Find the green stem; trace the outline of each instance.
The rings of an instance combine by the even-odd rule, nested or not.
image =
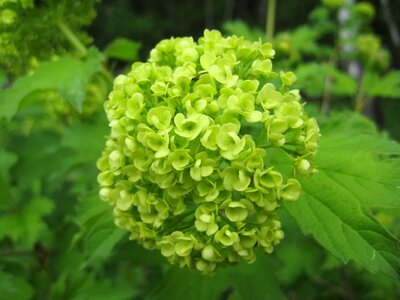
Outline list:
[[[112,75],[108,69],[103,65],[100,71],[101,71],[101,72],[106,80],[111,84],[113,83],[114,79]]]
[[[355,111],[361,113],[364,107],[365,100],[364,98],[365,80],[365,71],[362,76],[360,85],[358,93],[355,99]]]
[[[274,29],[275,24],[276,6],[276,0],[268,0],[268,6],[266,18],[266,39],[268,42],[272,42],[273,41]]]
[[[87,54],[87,49],[85,46],[70,28],[62,21],[58,21],[57,24],[57,25],[60,30],[69,41],[83,57],[84,56]]]
[[[368,71],[370,67],[371,63],[371,59],[369,59],[365,65],[363,69],[363,72],[361,78],[359,87],[358,92],[355,99],[355,111],[360,113],[362,112],[365,105],[366,99],[367,101],[366,89],[367,79],[366,81]]]
[[[327,74],[325,74],[324,85],[324,89],[321,107],[321,114],[323,114],[324,115],[328,113],[330,109],[331,98],[332,92],[332,86],[333,84],[331,76],[330,76]],[[335,64],[333,63],[330,64],[335,68]]]

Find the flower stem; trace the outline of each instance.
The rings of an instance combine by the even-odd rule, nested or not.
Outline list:
[[[273,41],[274,29],[275,24],[276,6],[276,0],[268,0],[268,5],[266,19],[266,30],[265,28],[266,34],[266,39],[268,42],[272,42]]]
[[[58,20],[57,25],[60,30],[69,41],[79,53],[83,56],[85,56],[87,53],[87,49],[84,45],[72,30],[62,21],[59,21]]]
[[[365,103],[365,81],[366,83],[365,76],[365,70],[362,76],[360,85],[358,93],[355,99],[355,111],[361,113],[363,110]]]
[[[355,105],[354,110],[357,112],[362,113],[363,110],[366,102],[368,98],[367,95],[367,83],[368,71],[371,65],[371,59],[369,59],[365,65],[362,74],[359,85],[358,92],[355,98]]]

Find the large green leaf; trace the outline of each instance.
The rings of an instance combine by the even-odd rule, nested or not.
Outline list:
[[[239,265],[216,271],[215,274],[205,275],[174,267],[170,269],[146,300],[152,300],[165,299],[166,295],[171,299],[177,300],[184,299],[202,300],[223,299],[222,295],[226,296],[235,293],[243,300],[265,300],[272,299],[277,300],[286,298],[279,286],[279,282],[275,274],[276,266],[276,262],[266,254],[260,254],[257,261],[253,264],[249,264],[242,262]]]
[[[127,233],[114,225],[112,210],[108,204],[100,200],[97,194],[92,194],[81,198],[77,210],[77,214],[74,219],[74,222],[80,226],[80,230],[74,238],[72,246],[77,246],[83,253],[86,259],[84,266],[100,261],[110,255],[114,247]]]
[[[365,80],[366,94],[370,97],[380,97],[395,98],[400,99],[400,71],[392,71],[380,77],[378,74],[370,72],[365,74]]]
[[[30,248],[40,239],[44,236],[48,227],[43,218],[51,213],[54,208],[53,200],[43,197],[36,197],[31,199],[21,208],[16,208],[8,213],[3,215],[0,219],[0,241],[5,237],[9,237],[12,241],[17,242],[23,247]]]
[[[254,41],[258,41],[260,38],[264,40],[265,34],[261,29],[257,28],[253,28],[249,26],[246,22],[239,20],[236,20],[232,21],[228,21],[226,22],[222,25],[224,30],[227,34],[232,35],[242,36],[249,40]]]
[[[314,62],[300,65],[296,71],[298,79],[295,86],[302,90],[308,95],[313,97],[322,96],[326,88],[330,88],[330,93],[336,96],[354,96],[357,91],[357,87],[356,80],[345,73],[336,68],[332,65],[326,63],[320,64]],[[329,87],[325,86],[326,78],[329,78],[330,83]]]
[[[12,274],[4,272],[0,270],[0,299],[10,299],[27,300],[32,298],[34,290],[30,284],[24,279],[16,276]]]
[[[18,157],[15,153],[7,151],[3,149],[0,149],[0,193],[2,196],[3,201],[0,201],[0,210],[9,208],[16,202],[11,192],[10,179],[10,169],[17,161]]]
[[[110,58],[113,58],[125,61],[133,61],[137,59],[138,57],[138,53],[141,46],[140,43],[134,41],[126,38],[117,38],[112,42],[108,45],[104,51],[105,55]]]
[[[370,128],[363,125],[347,127],[343,124],[355,124],[345,120],[349,118],[360,119],[357,115],[344,115],[332,121],[343,125],[335,126],[328,123],[322,127],[322,137],[319,151],[316,162],[320,171],[311,178],[302,180],[303,191],[302,196],[297,202],[286,205],[287,209],[295,218],[305,233],[311,233],[319,243],[327,249],[343,262],[354,260],[370,271],[383,273],[399,280],[400,264],[400,246],[399,241],[374,219],[370,212],[372,207],[400,208],[400,179],[399,175],[400,163],[400,146],[377,133],[372,132]]]
[[[76,123],[67,128],[61,141],[61,145],[68,149],[72,150],[74,153],[73,159],[77,162],[90,163],[95,165],[95,161],[99,158],[104,147],[104,138],[109,130],[108,123],[105,117],[105,115],[101,114],[89,121]]]
[[[11,180],[10,179],[9,169],[17,162],[18,157],[15,153],[7,151],[3,149],[0,149],[0,176],[4,178],[7,181]]]
[[[85,59],[81,60],[71,57],[63,57],[58,60],[42,63],[38,68],[33,75],[28,75],[18,78],[12,87],[8,89],[0,90],[0,116],[9,119],[17,112],[19,105],[23,99],[33,92],[40,90],[48,90],[50,89],[59,91],[63,98],[67,101],[80,113],[85,94],[85,87],[94,73],[98,72],[101,67],[102,56],[96,49],[91,49]]]
[[[7,79],[7,77],[5,71],[2,69],[0,69],[0,87],[4,85],[6,83]]]

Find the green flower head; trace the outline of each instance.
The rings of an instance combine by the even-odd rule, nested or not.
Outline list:
[[[309,118],[304,111],[299,92],[290,88],[296,80],[295,73],[274,71],[273,60],[275,52],[269,43],[251,42],[237,36],[223,37],[220,32],[207,30],[197,42],[190,38],[173,38],[162,41],[152,50],[148,62],[134,63],[129,74],[116,76],[114,87],[105,106],[110,128],[110,134],[104,151],[97,164],[99,171],[100,198],[112,205],[116,225],[130,231],[130,237],[149,249],[159,249],[170,263],[208,273],[219,267],[233,264],[243,260],[250,263],[256,260],[255,248],[261,248],[270,254],[284,236],[283,230],[276,211],[284,201],[297,201],[301,192],[301,186],[294,176],[308,176],[315,172],[313,159],[317,151],[320,133],[315,119]],[[273,165],[275,153],[284,154],[288,162],[283,168]],[[292,173],[286,172],[291,162]]]

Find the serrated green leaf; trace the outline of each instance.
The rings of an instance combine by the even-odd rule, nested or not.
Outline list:
[[[88,122],[80,122],[71,126],[66,130],[61,142],[61,145],[73,151],[74,153],[74,159],[76,163],[81,162],[92,163],[94,165],[104,147],[104,137],[109,129],[107,124],[109,124],[103,114]]]
[[[125,277],[123,272],[110,274],[106,272],[104,273],[94,269],[84,271],[80,270],[76,270],[68,272],[62,272],[57,281],[52,287],[51,294],[49,299],[59,299],[82,300],[94,299],[99,300],[125,300],[132,299],[138,292],[136,285],[135,279]]]
[[[112,213],[110,206],[106,203],[100,200],[97,194],[92,194],[81,198],[77,210],[77,214],[74,220],[80,227],[80,231],[75,236],[72,243],[72,247],[76,246],[80,248],[86,259],[85,263],[82,267],[96,262],[102,260],[110,255],[114,247],[126,234],[126,232],[115,226]]]
[[[276,262],[265,254],[260,254],[257,261],[251,265],[243,262],[236,266],[218,270],[215,274],[205,275],[174,267],[170,269],[159,284],[145,300],[152,300],[165,299],[166,295],[171,299],[178,300],[182,299],[205,300],[220,299],[224,293],[228,294],[235,292],[244,300],[262,299],[265,300],[274,299],[272,300],[287,299],[279,286],[279,282],[275,274],[276,266]]]
[[[378,74],[369,72],[365,74],[365,80],[366,94],[370,97],[379,97],[396,98],[400,98],[400,71],[392,71],[380,77]]]
[[[31,187],[33,179],[40,179],[49,178],[53,179],[48,184],[58,185],[60,181],[65,179],[65,174],[71,165],[71,151],[68,150],[59,146],[61,141],[60,136],[54,133],[46,131],[36,131],[27,136],[18,136],[13,139],[12,143],[12,147],[18,155],[18,161],[13,168],[13,178],[18,178],[18,187],[21,188]]]
[[[120,281],[114,280],[112,281],[108,279],[100,281],[94,282],[77,291],[74,296],[71,300],[85,300],[89,299],[104,300],[127,300],[131,299],[138,294],[138,290],[131,284],[125,280],[124,281],[118,280]]]
[[[242,36],[249,40],[254,41],[258,41],[260,38],[263,39],[265,35],[263,31],[261,29],[257,28],[252,28],[245,22],[240,20],[236,20],[234,21],[230,21],[226,22],[223,24],[223,28],[226,33],[230,35],[233,35]]]
[[[125,38],[118,38],[114,40],[105,48],[104,53],[107,57],[121,60],[126,61],[132,61],[137,60],[138,56],[138,53],[141,46],[141,44],[132,40]]]
[[[0,299],[11,299],[26,300],[30,299],[33,295],[34,291],[33,287],[24,279],[16,276],[12,274],[0,271]]]
[[[188,299],[195,300],[214,300],[219,299],[223,291],[228,287],[229,283],[225,273],[222,272],[209,276],[191,272],[185,269],[180,269],[176,267],[172,267],[164,276],[162,281],[158,284],[150,295],[144,299],[149,300],[161,300],[166,299],[167,294],[170,299],[179,300],[184,300]]]
[[[303,191],[301,198],[296,202],[285,205],[287,209],[295,218],[305,233],[311,233],[319,243],[345,263],[350,259],[359,263],[368,270],[375,273],[383,273],[397,279],[400,278],[400,242],[370,215],[370,207],[383,207],[400,208],[400,179],[398,175],[400,151],[400,146],[377,133],[362,133],[358,134],[352,129],[336,131],[333,127],[327,126],[322,128],[322,139],[316,161],[319,172],[310,178],[302,181]]]
[[[15,153],[7,151],[4,149],[0,149],[0,177],[4,177],[4,180],[9,181],[10,179],[9,169],[17,162],[17,157],[18,157]]]
[[[324,64],[324,68],[326,76],[330,76],[332,81],[333,81],[332,89],[331,91],[333,95],[342,96],[353,96],[356,94],[357,90],[357,84],[356,79],[355,79],[347,74],[348,73],[343,72],[332,65],[328,64]]]
[[[8,182],[6,182],[0,173],[0,193],[2,196],[2,200],[0,203],[0,211],[3,210],[8,210],[12,208],[16,201],[11,192],[11,188]],[[1,238],[1,232],[0,234],[0,240]],[[1,224],[1,220],[0,222]]]
[[[327,32],[332,30],[331,24],[324,24],[328,26],[314,26],[314,27],[306,25],[300,26],[291,32],[291,46],[296,50],[303,54],[309,54],[319,56],[323,54],[328,54],[331,50],[326,47],[322,45],[317,43],[317,41],[321,36]]]
[[[323,95],[325,88],[326,88],[325,83],[326,78],[328,75],[331,82],[330,91],[333,95],[340,96],[354,96],[357,90],[357,85],[356,80],[333,66],[329,64],[318,64],[313,62],[313,63],[304,64],[300,65],[296,72],[298,79],[296,86],[311,96],[315,97]]]
[[[6,83],[7,79],[6,72],[4,70],[0,69],[0,87],[1,87]]]
[[[43,197],[36,197],[28,201],[24,206],[3,215],[0,219],[0,240],[6,236],[15,242],[19,243],[25,247],[30,248],[34,245],[34,243],[40,239],[47,228],[47,225],[42,218],[50,214],[54,208],[54,204],[50,199]]]
[[[0,194],[3,201],[0,201],[0,210],[4,209],[8,209],[15,204],[15,200],[11,192],[10,179],[10,174],[9,170],[17,161],[17,156],[15,153],[7,151],[3,149],[0,149]]]
[[[19,105],[23,99],[33,92],[40,90],[46,90],[50,89],[59,91],[65,100],[69,102],[78,112],[81,112],[85,93],[85,87],[92,75],[99,71],[101,66],[102,57],[97,50],[91,49],[85,59],[81,60],[71,57],[63,57],[56,61],[50,61],[41,64],[33,75],[29,75],[18,78],[12,87],[8,89],[0,90],[0,118],[3,117],[10,119],[14,116],[18,109]]]
[[[280,288],[278,279],[275,274],[275,270],[277,269],[277,264],[270,255],[265,254],[259,256],[257,261],[253,264],[248,264],[243,262],[237,267],[227,270],[229,273],[233,288],[236,289],[242,300],[252,300],[254,299],[273,300],[288,299]]]

